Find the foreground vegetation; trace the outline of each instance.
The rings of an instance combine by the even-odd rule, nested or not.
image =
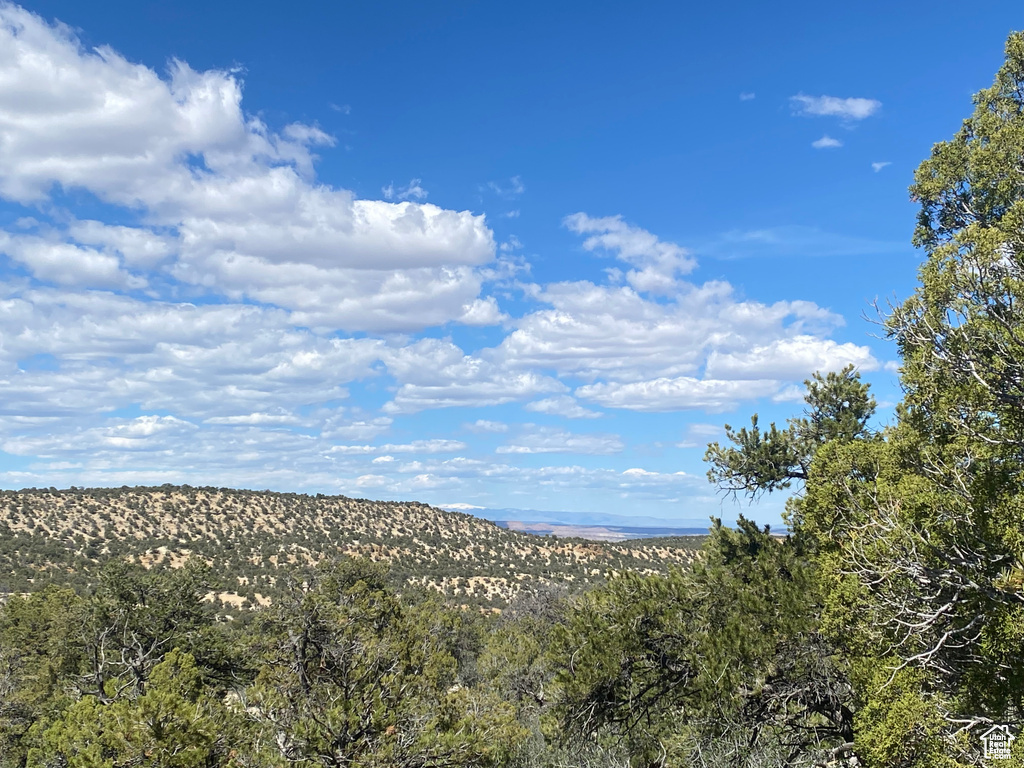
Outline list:
[[[37,592],[9,597],[0,613],[0,766],[363,766],[626,766],[724,751],[709,738],[720,730],[734,743],[723,716],[738,716],[766,696],[751,691],[723,697],[727,680],[739,684],[765,664],[785,659],[790,675],[815,662],[812,648],[791,656],[806,620],[801,619],[807,572],[790,545],[745,522],[738,531],[716,526],[698,567],[664,576],[628,573],[575,598],[562,586],[548,585],[522,591],[499,617],[446,605],[434,590],[394,590],[385,565],[349,558],[292,569],[273,605],[227,621],[206,597],[214,582],[208,565],[195,557],[180,567],[142,567],[111,558],[86,595],[52,584]]]
[[[742,519],[734,530],[716,525],[695,562],[649,573],[627,570],[578,593],[541,578],[518,590],[500,616],[474,611],[407,576],[390,582],[385,566],[362,559],[325,558],[315,567],[298,555],[275,572],[279,587],[269,606],[228,619],[206,596],[215,589],[206,561],[130,563],[124,553],[73,551],[101,571],[77,592],[56,584],[8,599],[0,612],[0,766],[107,768],[134,766],[553,766],[848,766],[926,768],[1024,764],[1024,736],[1006,760],[983,758],[982,734],[999,724],[1018,734],[1024,715],[1024,52],[1024,35],[1013,35],[995,85],[977,95],[975,112],[952,141],[939,144],[918,171],[911,194],[922,204],[915,241],[926,253],[918,292],[888,315],[885,327],[899,348],[904,396],[891,427],[872,429],[875,400],[852,368],[807,381],[806,411],[786,424],[727,429],[728,442],[709,446],[710,479],[727,492],[751,496],[793,489],[788,505],[791,534],[782,540]]]

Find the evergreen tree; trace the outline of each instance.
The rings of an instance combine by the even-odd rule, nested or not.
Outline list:
[[[269,765],[282,759],[291,764],[337,768],[350,765],[425,768],[452,766],[488,766],[502,764],[522,736],[512,709],[484,691],[457,685],[457,667],[453,652],[457,636],[457,617],[434,603],[404,605],[388,586],[386,569],[368,562],[355,560],[324,564],[301,583],[295,582],[291,597],[259,617],[257,645],[261,669],[255,683],[246,693],[247,710],[258,726],[253,750]]]
[[[776,537],[743,518],[735,531],[716,522],[702,555],[692,571],[675,570],[669,577],[626,574],[584,596],[560,636],[562,671],[557,678],[562,690],[561,708],[568,736],[596,736],[609,745],[620,745],[637,766],[689,764],[754,765],[792,765],[844,755],[852,748],[852,713],[849,708],[850,690],[843,661],[817,630],[817,593],[814,569],[795,539]]]
[[[824,577],[829,585],[828,622],[851,638],[860,707],[858,718],[858,751],[869,765],[980,765],[980,733],[996,722],[1020,726],[1024,704],[1024,502],[1021,483],[1024,462],[1024,198],[1024,35],[1014,34],[1007,40],[1006,59],[993,86],[975,95],[975,111],[952,140],[938,144],[918,170],[910,192],[922,204],[914,241],[926,254],[916,294],[894,309],[886,325],[902,356],[901,380],[905,393],[896,424],[882,442],[826,446],[813,466],[798,525],[821,544]]]
[[[831,440],[850,441],[868,436],[868,422],[876,410],[876,402],[852,365],[839,372],[816,373],[806,383],[805,400],[807,407],[803,416],[790,419],[785,428],[780,429],[773,422],[765,431],[759,426],[757,413],[751,418],[751,427],[735,430],[729,425],[725,425],[726,435],[732,445],[723,447],[717,442],[709,445],[704,459],[711,464],[707,478],[720,489],[735,494],[743,493],[753,499],[772,491],[788,489],[795,482],[802,484],[808,479],[811,463],[818,449]]]

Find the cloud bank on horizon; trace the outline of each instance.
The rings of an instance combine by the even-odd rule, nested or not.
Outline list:
[[[814,372],[852,364],[871,372],[883,365],[867,345],[836,338],[844,317],[800,295],[756,302],[724,278],[697,279],[698,255],[613,212],[564,210],[550,225],[578,238],[577,253],[599,267],[601,278],[536,282],[516,239],[499,240],[486,214],[448,208],[419,179],[383,186],[380,199],[366,199],[318,175],[318,153],[335,152],[336,138],[314,123],[293,122],[274,128],[245,106],[238,73],[195,69],[175,59],[163,75],[106,47],[87,49],[70,30],[15,5],[0,4],[0,251],[4,276],[0,298],[1,484],[7,487],[182,482],[450,501],[493,507],[551,507],[536,492],[649,504],[660,509],[713,496],[700,473],[667,467],[714,433],[707,416],[793,398],[794,386]],[[793,96],[793,110],[803,116],[861,121],[879,112],[876,99]],[[675,440],[689,440],[691,420],[703,429],[696,443],[675,443],[657,466],[642,466],[647,414],[675,415]],[[529,192],[516,176],[494,193],[504,202]],[[825,135],[813,145],[837,149],[841,143]]]

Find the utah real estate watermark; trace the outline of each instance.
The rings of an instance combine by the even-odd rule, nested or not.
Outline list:
[[[995,725],[983,733],[981,737],[985,759],[1010,759],[1012,744],[1016,737],[1011,731],[1009,725]]]

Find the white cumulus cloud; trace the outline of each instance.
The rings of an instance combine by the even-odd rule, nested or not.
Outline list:
[[[805,379],[816,371],[837,371],[850,364],[865,372],[879,369],[879,363],[867,348],[850,343],[840,344],[833,340],[806,335],[801,335],[779,340],[741,352],[724,353],[716,350],[709,356],[706,366],[706,375],[713,378],[728,379],[762,379],[766,377],[782,380]]]
[[[480,267],[493,259],[496,243],[482,216],[421,203],[356,199],[352,193],[314,180],[315,147],[330,147],[335,140],[315,125],[289,124],[277,132],[242,108],[242,85],[235,74],[219,70],[195,71],[184,62],[174,61],[166,78],[106,47],[87,51],[67,28],[50,24],[18,6],[2,5],[0,19],[0,197],[22,203],[43,203],[55,189],[86,191],[145,220],[147,226],[106,228],[103,224],[73,223],[61,238],[8,244],[8,252],[42,281],[98,287],[141,288],[146,283],[123,268],[146,268],[170,258],[175,279],[240,299],[251,299],[293,310],[298,324],[352,330],[412,330],[452,321],[483,325],[501,321],[494,299],[482,299]],[[427,194],[416,179],[395,197],[422,200]]]
[[[825,135],[810,144],[816,149],[828,149],[843,147],[843,142],[827,135]]]
[[[882,108],[882,103],[874,99],[858,97],[842,98],[828,95],[812,96],[801,93],[791,97],[790,102],[795,113],[804,116],[830,116],[852,121],[863,120],[877,113]]]
[[[573,398],[567,395],[556,396],[528,403],[524,406],[525,410],[538,413],[561,416],[572,419],[587,418],[598,418],[603,414],[583,407]]]
[[[674,243],[661,241],[650,232],[628,224],[619,216],[593,218],[584,213],[576,213],[565,218],[564,223],[571,231],[587,236],[582,245],[589,251],[602,250],[611,252],[619,259],[634,266],[626,275],[627,282],[638,291],[656,293],[668,293],[675,287],[677,276],[690,272],[697,263],[684,248]]]
[[[598,455],[620,453],[625,446],[619,436],[611,434],[577,434],[551,428],[541,427],[526,432],[507,444],[495,449],[498,454],[574,453],[581,454],[594,454]]]
[[[689,410],[702,410],[712,412],[730,410],[743,400],[750,400],[768,396],[778,389],[779,382],[772,380],[746,380],[738,381],[678,377],[626,383],[610,382],[586,385],[577,389],[575,393],[578,397],[595,402],[606,407],[639,411],[658,412]]]
[[[432,408],[496,405],[525,399],[539,395],[564,392],[568,388],[557,379],[530,371],[513,371],[482,358],[465,354],[460,348],[451,342],[432,339],[423,339],[413,344],[390,352],[385,357],[388,371],[400,384],[393,400],[384,407],[389,414],[409,413]]]

